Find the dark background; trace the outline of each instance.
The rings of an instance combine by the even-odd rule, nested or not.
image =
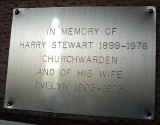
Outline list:
[[[106,125],[115,124],[119,124],[126,125],[124,124],[143,125],[156,125],[160,124],[160,57],[160,30],[160,1],[158,0],[91,0],[56,0],[38,0],[32,1],[34,0],[23,1],[17,0],[13,1],[4,0],[0,0],[0,119],[16,121],[20,122],[24,122],[38,124],[65,124],[69,125],[74,124],[82,125],[86,124],[90,125],[92,124],[97,125],[101,125],[108,124]],[[143,120],[123,119],[118,118],[96,117],[87,116],[73,115],[61,114],[47,113],[36,112],[17,110],[12,110],[4,109],[4,99],[5,93],[6,79],[8,60],[9,49],[12,18],[12,12],[14,8],[18,8],[41,7],[53,7],[55,6],[156,6],[157,8],[157,39],[156,70],[156,99],[155,120],[151,121],[147,120]]]

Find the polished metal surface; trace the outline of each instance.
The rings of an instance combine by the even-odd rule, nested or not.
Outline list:
[[[156,46],[156,8],[152,6],[144,6],[134,7],[62,7],[40,8],[18,8],[13,11],[13,16],[8,67],[5,100],[4,107],[11,109],[18,109],[49,112],[98,116],[144,119],[154,119],[155,97],[155,80]]]
[[[24,123],[16,122],[12,121],[0,120],[0,125],[34,125],[32,124]]]

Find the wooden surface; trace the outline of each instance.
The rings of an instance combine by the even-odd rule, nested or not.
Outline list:
[[[129,125],[127,124],[140,125],[156,125],[160,124],[160,1],[158,0],[91,0],[93,1],[85,0],[61,0],[57,1],[47,0],[24,1],[16,0],[15,1],[1,0],[0,3],[0,119],[2,119],[22,122],[38,124],[72,124],[82,124],[80,125],[88,124],[101,125],[108,124],[106,125],[114,124]],[[152,5],[157,7],[157,38],[156,71],[156,99],[155,120],[152,121],[144,120],[122,119],[118,118],[95,117],[86,116],[72,115],[61,114],[45,113],[17,110],[11,110],[5,109],[3,108],[4,102],[5,91],[6,79],[7,69],[8,59],[10,40],[11,25],[12,19],[12,12],[14,8],[18,8],[39,7],[43,7],[64,6],[149,6]]]

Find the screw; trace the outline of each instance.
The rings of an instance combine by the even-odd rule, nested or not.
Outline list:
[[[149,13],[152,14],[153,14],[154,10],[153,12],[153,9],[149,9]]]
[[[7,104],[7,106],[11,106],[12,104],[13,103],[9,101],[5,104]]]
[[[16,16],[17,15],[21,12],[17,9],[15,11]]]
[[[151,112],[146,112],[146,116],[149,117],[151,117]]]

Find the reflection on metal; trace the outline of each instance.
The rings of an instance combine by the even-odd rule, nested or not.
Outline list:
[[[5,101],[4,107],[11,109],[18,109],[49,112],[75,114],[98,116],[118,117],[129,118],[150,119],[154,119],[155,87],[155,66],[156,44],[156,9],[152,6],[142,6],[140,7],[62,7],[40,8],[19,8],[14,10],[13,15],[12,27],[8,68],[6,88]]]
[[[0,125],[32,125],[34,124],[23,123],[10,121],[2,120],[0,120]]]

